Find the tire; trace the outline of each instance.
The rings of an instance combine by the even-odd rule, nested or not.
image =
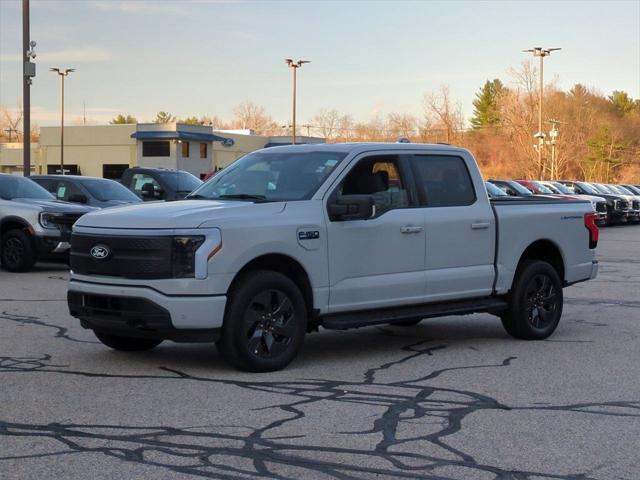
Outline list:
[[[116,350],[129,352],[138,351],[145,351],[153,349],[164,341],[160,339],[152,339],[128,337],[108,334],[93,331],[100,342],[109,347]]]
[[[555,331],[561,318],[563,306],[563,295],[561,281],[557,272],[551,265],[546,262],[534,260],[525,260],[518,269],[511,292],[508,296],[509,304],[508,310],[501,315],[502,324],[509,335],[517,339],[530,340],[541,340],[547,338]]]
[[[294,282],[286,276],[277,272],[260,270],[249,272],[237,280],[232,290],[226,310],[220,339],[217,343],[218,348],[227,362],[240,370],[255,372],[265,372],[283,369],[295,358],[303,343],[306,330],[307,310],[303,296]]]
[[[421,317],[417,318],[415,318],[403,320],[395,322],[392,322],[391,325],[395,326],[408,327],[417,325],[424,319]]]
[[[9,231],[2,237],[0,249],[1,253],[1,261],[3,268],[11,272],[26,272],[32,269],[37,259],[34,243],[29,235],[25,231],[18,229],[14,229]]]

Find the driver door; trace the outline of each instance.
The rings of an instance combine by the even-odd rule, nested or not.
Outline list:
[[[327,228],[329,260],[329,311],[359,310],[420,302],[426,294],[425,275],[425,254],[424,209],[416,207],[417,203],[413,181],[407,161],[398,155],[370,155],[357,160],[338,182],[338,186],[328,195],[327,203],[339,195],[357,194],[373,196],[376,207],[374,217],[364,220],[332,220],[327,216]]]

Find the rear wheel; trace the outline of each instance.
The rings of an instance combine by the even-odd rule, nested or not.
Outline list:
[[[31,270],[37,259],[34,245],[32,239],[25,231],[18,229],[9,230],[2,238],[1,253],[1,261],[3,268],[11,272],[25,272]]]
[[[550,336],[557,327],[562,314],[563,304],[563,295],[561,281],[557,272],[551,265],[544,261],[527,260],[519,267],[509,299],[509,308],[501,316],[502,323],[506,331],[512,336],[519,339],[534,340],[544,339]]]
[[[144,351],[153,349],[160,344],[164,340],[158,339],[154,339],[138,338],[114,335],[96,332],[94,332],[97,338],[105,345],[113,349],[121,351]]]
[[[262,372],[280,370],[289,364],[302,346],[306,329],[307,311],[303,296],[293,281],[284,275],[277,272],[267,271],[254,271],[246,274],[238,280],[231,294],[223,325],[221,338],[217,345],[225,359],[235,367],[245,371]]]

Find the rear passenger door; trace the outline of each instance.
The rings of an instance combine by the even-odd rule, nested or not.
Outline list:
[[[413,155],[411,161],[418,188],[419,203],[424,206],[426,242],[426,279],[427,301],[437,301],[490,295],[493,289],[494,271],[493,265],[495,249],[495,219],[484,190],[476,189],[464,159],[460,156],[448,154]]]

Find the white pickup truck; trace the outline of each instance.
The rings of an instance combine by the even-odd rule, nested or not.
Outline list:
[[[409,325],[428,317],[485,312],[499,316],[508,334],[520,339],[545,339],[556,329],[563,310],[563,287],[596,277],[598,264],[594,258],[598,237],[595,214],[588,201],[534,197],[489,200],[475,160],[467,150],[441,145],[399,144],[332,144],[268,148],[246,155],[190,194],[185,201],[114,208],[85,215],[74,226],[71,245],[71,275],[68,293],[69,310],[107,346],[120,350],[150,350],[166,339],[177,341],[215,341],[224,357],[235,367],[253,372],[282,369],[297,355],[306,333],[318,328],[343,329],[386,323]]]

